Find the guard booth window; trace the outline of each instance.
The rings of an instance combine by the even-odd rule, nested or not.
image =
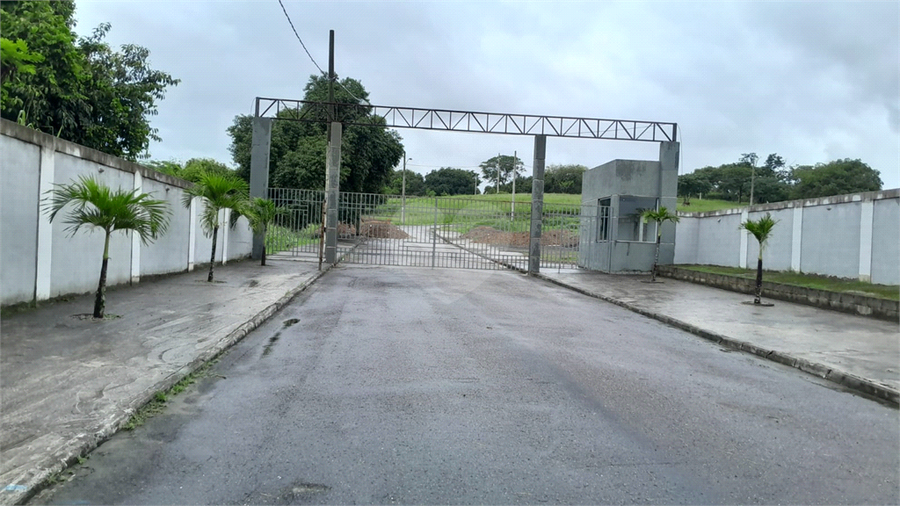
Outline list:
[[[598,208],[597,233],[597,242],[604,242],[609,240],[610,226],[609,219],[610,221],[610,205],[611,199],[608,198],[598,200]]]

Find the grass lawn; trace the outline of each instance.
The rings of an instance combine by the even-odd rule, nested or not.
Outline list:
[[[694,213],[699,212],[704,212],[747,207],[748,203],[743,203],[739,204],[733,201],[717,200],[701,200],[696,198],[692,198],[689,206],[686,206],[682,203],[684,199],[679,198],[678,200],[677,211]]]
[[[695,198],[691,199],[691,205],[686,206],[682,203],[683,199],[679,197],[676,211],[683,212],[704,212],[745,207],[749,204],[745,202],[740,204],[735,202],[722,200],[699,199]],[[476,202],[490,202],[498,204],[504,203],[509,204],[513,195],[505,193],[497,194],[490,193],[479,195],[464,195],[449,197],[437,197],[438,200],[457,200],[464,199]],[[544,204],[581,206],[581,195],[573,194],[557,194],[549,193],[544,195]],[[407,197],[407,205],[416,205],[425,206],[434,204],[435,197]],[[516,206],[518,211],[521,204],[531,205],[531,193],[524,193],[515,195]]]
[[[892,300],[900,300],[900,286],[894,285],[883,285],[868,283],[856,280],[838,278],[793,272],[775,271],[764,271],[763,281],[785,284],[835,292],[856,292],[875,297]],[[679,265],[675,267],[715,274],[728,275],[755,280],[756,274],[756,269],[744,269],[731,267],[698,265]]]

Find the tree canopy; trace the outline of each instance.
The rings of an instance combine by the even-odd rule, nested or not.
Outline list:
[[[103,40],[111,28],[107,22],[98,26],[91,36],[79,39],[73,30],[75,7],[73,0],[61,0],[50,2],[26,1],[4,1],[0,6],[0,31],[3,35],[2,76],[2,103],[0,109],[3,118],[14,120],[24,117],[25,122],[40,130],[88,147],[131,160],[144,157],[151,140],[161,140],[148,121],[157,111],[156,103],[163,99],[167,88],[180,82],[167,73],[149,67],[149,50],[140,46],[126,43],[116,52]]]
[[[510,155],[498,155],[485,161],[480,164],[481,171],[485,181],[496,190],[512,180],[513,174],[517,176],[522,174],[524,167],[522,160]]]
[[[788,168],[781,156],[773,153],[769,155],[761,166],[755,168],[756,174],[754,184],[754,203],[776,202],[792,199],[812,198],[851,193],[880,190],[882,186],[880,173],[859,160],[843,159],[813,166],[800,166]],[[714,198],[740,202],[749,201],[752,171],[757,158],[755,153],[747,153],[742,155],[738,162],[698,169],[691,173],[678,176],[678,195],[687,198],[702,193]]]
[[[476,193],[477,187],[480,183],[477,173],[462,169],[447,167],[433,171],[425,176],[425,186],[426,192],[433,192],[434,195],[442,196],[463,195],[471,195]]]
[[[565,165],[550,165],[545,169],[544,186],[544,193],[581,194],[583,175],[588,168],[584,165],[570,164]]]
[[[326,136],[327,124],[323,116],[322,122],[307,122],[291,121],[298,113],[293,110],[284,110],[277,114],[283,121],[275,121],[272,128],[270,150],[269,187],[323,189],[325,184]],[[393,168],[402,160],[403,150],[400,135],[384,127],[345,125],[343,129],[341,152],[341,191],[380,193],[389,182]],[[233,140],[230,149],[239,175],[248,182],[250,175],[250,152],[252,137],[252,115],[238,115],[227,131]],[[334,90],[334,101],[339,103],[360,104],[368,100],[368,93],[360,82],[351,78],[344,78]],[[304,101],[328,101],[328,80],[325,76],[312,75],[306,86]],[[354,108],[351,114],[368,114],[366,107]],[[369,120],[385,124],[384,119],[374,115]],[[303,111],[308,118],[316,115],[311,111]]]

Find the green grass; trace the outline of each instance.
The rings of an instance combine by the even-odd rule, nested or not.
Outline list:
[[[319,239],[318,234],[319,228],[317,224],[312,224],[299,231],[295,231],[288,228],[276,225],[269,226],[266,233],[266,254],[272,254],[309,244],[317,243]]]
[[[161,413],[165,410],[169,397],[179,394],[200,379],[208,376],[213,365],[218,362],[218,358],[204,364],[197,369],[180,380],[164,392],[156,392],[151,400],[135,412],[128,421],[122,426],[122,430],[131,431],[141,426],[149,419]]]
[[[884,285],[868,283],[862,281],[786,271],[764,271],[763,280],[770,282],[841,293],[845,292],[862,293],[874,297],[892,300],[900,300],[900,285]],[[744,269],[731,267],[698,265],[679,265],[675,267],[714,274],[727,275],[750,279],[756,279],[756,269]]]
[[[689,212],[693,213],[700,212],[705,212],[729,209],[733,209],[747,207],[747,203],[738,204],[737,202],[721,200],[701,200],[696,198],[692,198],[689,206],[684,206],[682,198],[678,198],[677,212]]]

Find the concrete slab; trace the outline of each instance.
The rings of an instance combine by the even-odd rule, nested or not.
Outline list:
[[[68,301],[51,303],[3,318],[0,328],[0,353],[2,400],[0,448],[0,504],[12,504],[27,498],[39,484],[116,431],[138,407],[147,402],[154,393],[167,388],[248,333],[319,276],[316,263],[269,259],[265,268],[250,260],[216,267],[216,282],[207,283],[205,269],[109,290],[107,297],[107,314],[119,317],[97,322],[88,317],[93,305],[93,295],[77,296]]]
[[[649,276],[612,275],[591,271],[545,272],[541,275],[549,280],[619,304],[647,315],[711,338],[723,338],[731,345],[744,345],[743,349],[839,382],[849,387],[889,399],[895,404],[900,393],[900,328],[897,323],[821,309],[777,300],[772,307],[760,307],[744,304],[753,297],[710,287],[670,279],[648,284]],[[884,391],[871,393],[870,388]]]

